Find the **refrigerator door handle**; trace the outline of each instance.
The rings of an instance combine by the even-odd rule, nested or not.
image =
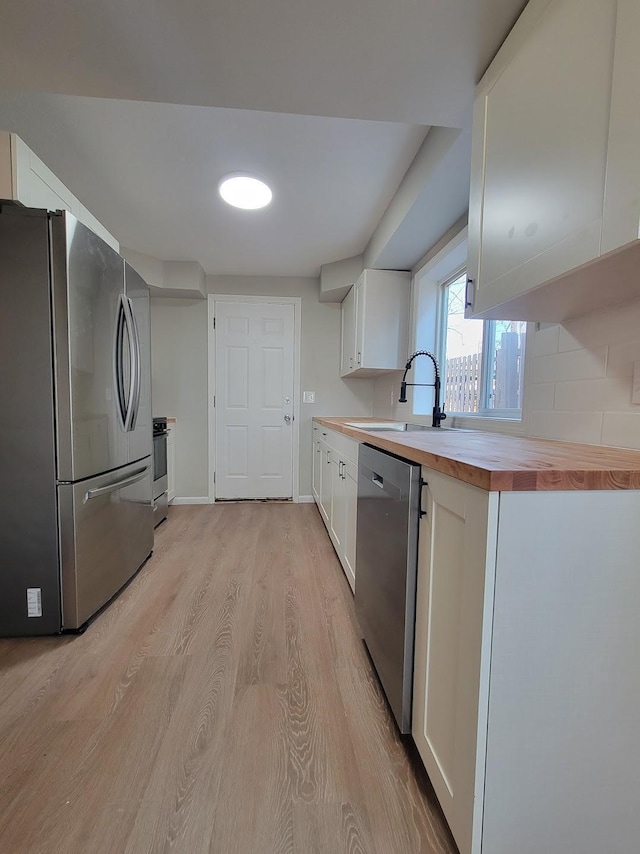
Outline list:
[[[116,409],[119,423],[122,430],[126,432],[126,423],[128,411],[124,386],[124,356],[123,352],[124,342],[124,332],[126,320],[124,305],[124,297],[121,293],[118,298],[118,302],[114,333],[113,356],[113,381],[116,400]]]
[[[135,429],[140,400],[140,364],[141,358],[139,337],[131,300],[127,297],[123,297],[122,303],[127,326],[131,357],[130,384],[127,411],[124,427],[126,433]]]
[[[84,503],[93,499],[136,483],[144,479],[147,474],[150,470],[150,466],[146,466],[133,474],[123,479],[102,487],[91,489],[86,491],[84,497]]]

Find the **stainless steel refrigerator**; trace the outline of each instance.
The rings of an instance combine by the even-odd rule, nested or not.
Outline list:
[[[0,212],[0,636],[52,634],[81,628],[135,573],[153,549],[152,474],[152,424],[150,394],[150,332],[148,288],[142,279],[111,247],[67,212],[52,213],[3,205]]]

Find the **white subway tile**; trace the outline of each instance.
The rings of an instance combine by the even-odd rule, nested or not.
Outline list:
[[[582,343],[582,346],[590,349],[614,342],[623,342],[638,338],[638,331],[640,327],[640,299],[635,302],[598,312],[565,323],[564,327],[568,337],[564,339],[566,344],[572,338]]]
[[[615,446],[640,449],[640,413],[605,413],[603,422],[602,439],[603,444]]]
[[[559,331],[558,352],[563,352],[580,349],[583,349],[590,344],[590,340],[589,336],[585,336],[584,340],[580,340],[571,332],[563,326],[560,326]]]
[[[555,324],[550,326],[543,326],[535,333],[533,349],[534,356],[541,356],[556,353],[558,349],[559,326]]]
[[[525,398],[525,407],[526,411],[539,410],[553,410],[554,406],[555,393],[555,387],[554,383],[531,383],[527,391]]]
[[[555,389],[555,400],[554,409],[562,411],[592,411],[599,412],[632,410],[631,397],[631,380],[627,377],[622,378],[608,378],[556,383]]]
[[[533,381],[538,383],[557,382],[604,377],[606,375],[607,347],[601,347],[594,350],[575,350],[538,357],[534,359]]]
[[[377,378],[374,382],[374,387],[373,400],[374,410],[380,408],[386,408],[390,406],[390,400],[393,383],[393,379],[386,376]]]
[[[603,413],[587,412],[562,412],[532,411],[528,417],[527,425],[529,434],[534,437],[592,444],[600,444],[601,438]]]
[[[635,361],[640,360],[640,328],[639,333],[635,340],[622,343],[612,343],[609,347],[607,366],[607,376],[612,377],[631,377],[633,374],[633,365]]]
[[[388,407],[375,407],[372,413],[372,417],[378,419],[389,419],[393,420],[395,416],[392,409]]]

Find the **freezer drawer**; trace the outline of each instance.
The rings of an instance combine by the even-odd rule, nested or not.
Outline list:
[[[152,470],[151,458],[75,484],[62,484],[58,485],[61,543],[62,610],[64,630],[78,628],[110,599],[132,576],[153,550]]]

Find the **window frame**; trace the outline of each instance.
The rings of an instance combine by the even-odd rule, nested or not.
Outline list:
[[[491,393],[490,384],[491,374],[486,368],[493,358],[493,352],[495,348],[496,326],[496,320],[481,320],[483,325],[479,392],[479,404],[477,412],[469,412],[457,411],[447,412],[451,417],[492,418],[503,420],[522,421],[522,409],[506,408],[497,409],[487,406]],[[454,268],[450,274],[438,281],[436,347],[436,354],[439,364],[443,366],[443,387],[446,382],[446,347],[448,316],[448,287],[457,281],[467,271],[467,261],[465,263]],[[523,358],[526,347],[526,329],[525,331],[525,346],[523,350]],[[524,388],[524,376],[522,372],[522,380]],[[445,387],[443,396],[447,396]]]
[[[440,365],[443,365],[444,340],[443,329],[445,306],[442,299],[442,288],[438,286],[467,267],[467,247],[468,229],[462,222],[457,230],[453,229],[438,242],[412,270],[412,294],[410,326],[412,350],[427,349],[434,353]],[[451,417],[447,423],[453,426],[478,428],[481,419],[483,429],[519,434],[524,426],[526,398],[526,378],[531,369],[531,358],[530,349],[532,345],[531,324],[527,324],[523,352],[524,364],[522,410],[510,410],[484,409],[474,413],[447,413]],[[431,400],[427,389],[409,387],[412,415],[419,419],[427,419],[431,413]],[[433,379],[427,360],[418,359],[414,364],[414,375],[411,381],[431,383]]]

